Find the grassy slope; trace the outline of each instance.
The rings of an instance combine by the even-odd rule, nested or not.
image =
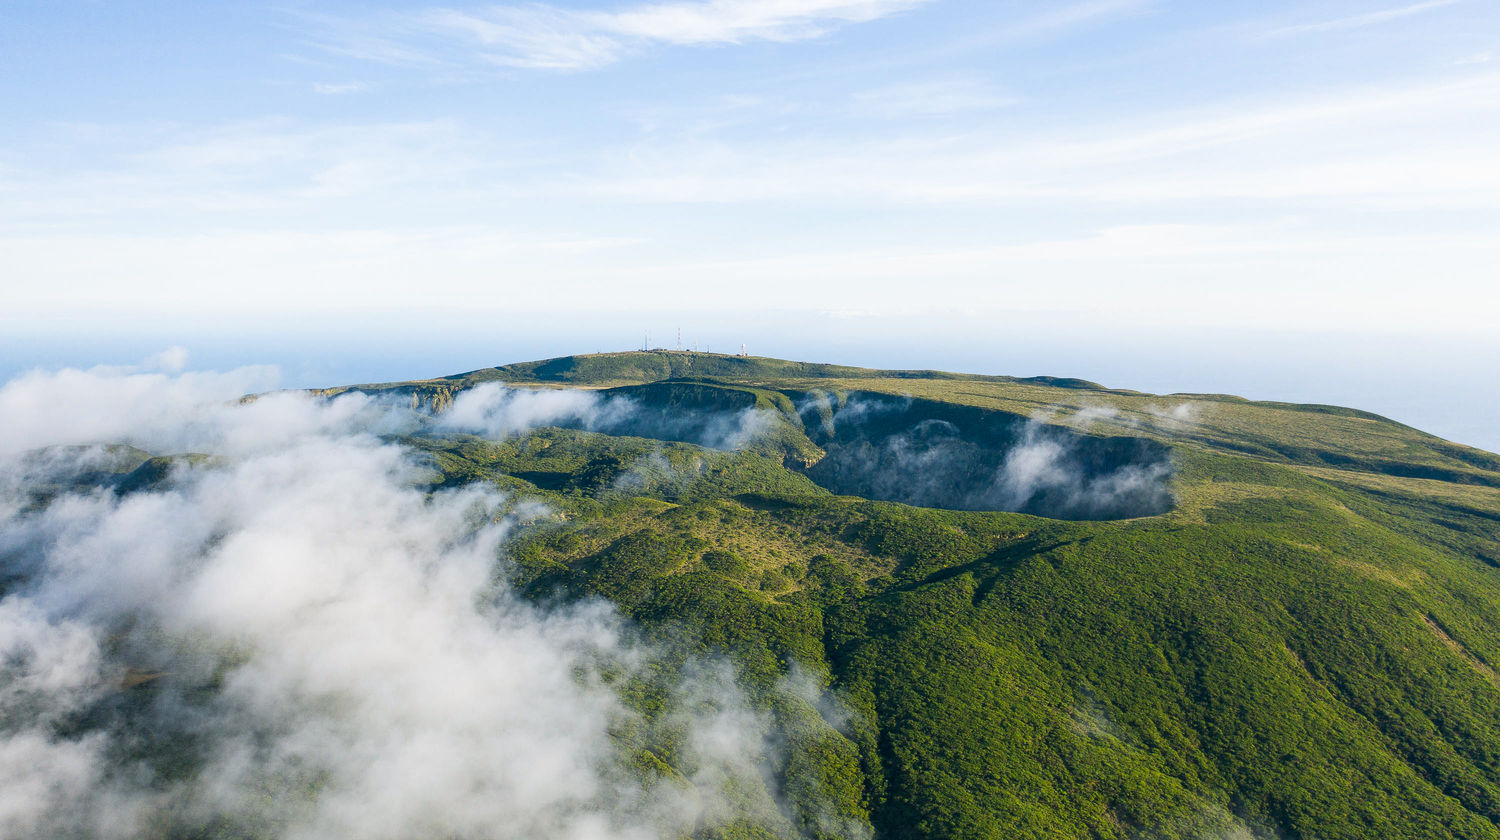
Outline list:
[[[604,387],[686,375],[781,391],[856,389],[906,394],[1070,421],[1086,407],[1096,428],[1162,439],[1178,449],[1178,508],[1165,516],[1118,522],[1061,522],[1016,514],[937,511],[832,496],[758,453],[715,453],[685,445],[557,431],[501,444],[468,439],[424,442],[449,481],[495,479],[550,501],[564,520],[535,531],[513,552],[520,581],[545,598],[559,590],[603,595],[651,628],[687,627],[697,649],[728,652],[763,702],[775,706],[773,687],[794,661],[824,676],[854,712],[841,732],[818,720],[797,729],[795,759],[779,770],[796,820],[830,807],[891,837],[1500,837],[1500,472],[1496,458],[1358,411],[1244,402],[1232,397],[1155,397],[1086,385],[950,375],[923,376],[690,354],[612,354],[498,368],[413,387],[453,387],[489,379]],[[1169,413],[1186,401],[1196,413]]]
[[[1093,431],[1142,435],[1207,450],[1311,466],[1326,466],[1500,486],[1500,456],[1453,443],[1367,412],[1342,407],[1249,401],[1229,395],[1154,395],[1109,388],[1082,380],[1047,377],[1022,378],[959,374],[935,371],[888,371],[750,357],[685,352],[661,351],[593,354],[509,365],[419,382],[359,387],[370,389],[400,389],[446,393],[490,380],[526,385],[613,388],[675,378],[736,384],[774,391],[870,391],[919,397],[1001,410],[1067,424],[1080,410]],[[1186,413],[1173,416],[1173,410],[1186,406]],[[1115,413],[1104,417],[1101,408]]]

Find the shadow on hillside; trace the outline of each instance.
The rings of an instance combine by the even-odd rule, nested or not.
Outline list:
[[[828,453],[805,471],[814,482],[836,493],[934,508],[1013,511],[1071,520],[1108,520],[1159,514],[1171,509],[1169,448],[1149,439],[1084,435],[1007,413],[932,401],[857,393],[838,401],[823,395],[808,396],[799,406],[809,436]]]

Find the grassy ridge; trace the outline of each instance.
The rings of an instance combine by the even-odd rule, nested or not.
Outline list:
[[[499,381],[531,386],[609,388],[684,378],[789,393],[863,391],[910,396],[1037,417],[1051,423],[1082,425],[1096,432],[1145,436],[1198,449],[1295,464],[1500,487],[1500,456],[1453,443],[1362,410],[1332,406],[1249,401],[1229,395],[1197,394],[1154,395],[1109,388],[1081,380],[1050,377],[1021,378],[928,371],[888,371],[750,357],[670,351],[581,355],[488,368],[433,380],[357,387],[369,390],[392,389],[449,394],[481,382]]]
[[[559,518],[529,530],[511,549],[512,575],[537,598],[600,596],[689,653],[730,656],[752,696],[792,734],[792,747],[767,784],[783,796],[786,831],[835,835],[831,826],[866,825],[891,838],[1500,837],[1500,458],[1352,408],[1253,402],[1222,395],[1149,395],[1070,380],[874,370],[695,353],[653,352],[565,357],[392,386],[433,407],[478,382],[615,389],[672,412],[755,405],[785,418],[791,431],[761,451],[717,452],[679,442],[546,430],[520,440],[418,439],[447,484],[491,480],[547,502]],[[811,394],[888,394],[1101,435],[1147,438],[1172,449],[1175,508],[1164,515],[1114,522],[1065,522],[1018,514],[932,510],[833,495],[782,464],[811,463],[822,451],[797,426],[796,404]],[[846,709],[840,721],[792,708],[778,686],[801,669],[832,688]],[[674,773],[671,739],[645,732],[636,744],[664,774]]]

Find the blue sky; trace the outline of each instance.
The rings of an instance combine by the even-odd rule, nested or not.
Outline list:
[[[29,366],[113,362],[179,343],[199,365],[276,361],[295,385],[427,375],[530,357],[636,345],[648,329],[670,345],[679,325],[701,346],[869,364],[1084,376],[1126,387],[1357,404],[1490,449],[1500,448],[1500,224],[1500,5],[1486,0],[1292,2],[855,0],[710,0],[504,4],[52,2],[0,4],[0,375]]]

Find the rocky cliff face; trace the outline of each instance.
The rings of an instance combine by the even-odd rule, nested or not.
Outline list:
[[[434,414],[442,413],[452,407],[455,395],[455,388],[445,385],[423,385],[412,387],[410,397],[410,408],[419,411],[424,411]]]

